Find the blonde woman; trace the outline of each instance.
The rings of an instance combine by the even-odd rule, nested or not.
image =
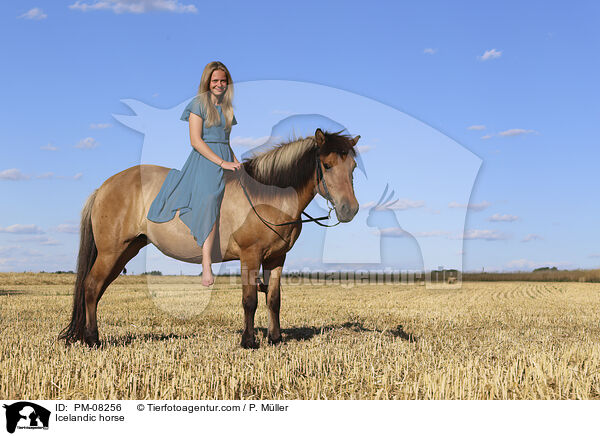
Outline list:
[[[189,228],[196,241],[202,248],[202,284],[207,287],[215,283],[211,268],[211,253],[217,227],[224,189],[223,170],[238,171],[241,167],[229,144],[230,128],[237,123],[232,109],[233,85],[230,73],[223,63],[216,61],[208,64],[204,69],[197,95],[184,110],[181,119],[189,122],[190,139],[192,150],[186,162],[181,170],[171,169],[149,210],[147,218],[154,222],[166,222],[172,220],[179,209],[179,217]]]

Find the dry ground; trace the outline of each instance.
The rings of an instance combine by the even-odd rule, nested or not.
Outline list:
[[[257,316],[260,350],[242,350],[239,345],[243,317],[240,288],[228,278],[220,278],[212,294],[202,289],[198,277],[120,277],[106,292],[99,306],[100,332],[103,348],[91,350],[79,345],[67,348],[55,339],[70,315],[73,275],[11,274],[0,274],[0,399],[449,399],[591,399],[600,397],[600,293],[598,284],[513,282],[491,283],[464,283],[461,289],[428,290],[421,286],[383,285],[340,286],[284,284],[282,294],[282,323],[284,343],[275,347],[266,345],[267,314],[262,293]]]

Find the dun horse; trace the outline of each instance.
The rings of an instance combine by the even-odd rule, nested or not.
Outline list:
[[[215,238],[212,258],[214,262],[241,260],[242,299],[245,321],[241,344],[245,348],[256,348],[254,317],[257,306],[257,290],[265,291],[269,314],[268,339],[270,343],[280,343],[280,280],[286,253],[291,249],[301,232],[301,214],[317,193],[330,201],[340,222],[348,222],[355,216],[359,207],[352,184],[356,153],[354,147],[360,138],[317,130],[313,136],[285,143],[245,161],[241,171],[226,174],[226,184],[220,212],[219,233]],[[82,211],[79,253],[71,322],[59,335],[68,343],[82,340],[90,346],[100,345],[97,321],[97,305],[106,289],[118,276],[129,261],[147,244],[152,243],[167,256],[187,262],[200,264],[202,260],[201,250],[188,228],[179,218],[179,210],[173,220],[165,223],[154,223],[146,219],[147,213],[170,168],[151,165],[137,165],[112,176],[90,195]],[[264,284],[258,278],[262,264]]]

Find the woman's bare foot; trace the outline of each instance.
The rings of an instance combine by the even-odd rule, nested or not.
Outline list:
[[[207,287],[213,285],[214,283],[214,277],[211,271],[206,273],[203,272],[201,281],[202,285]]]
[[[202,279],[201,281],[202,285],[207,287],[214,284],[214,277],[212,272],[211,263],[211,254],[213,241],[215,232],[216,232],[217,222],[215,222],[212,229],[207,237],[204,242],[202,249]]]

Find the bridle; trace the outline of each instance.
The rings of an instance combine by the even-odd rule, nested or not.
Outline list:
[[[325,182],[323,171],[321,167],[322,165],[317,152],[316,157],[316,187],[317,193],[321,195],[325,199],[327,203],[327,207],[329,208],[328,219],[331,211],[335,209],[335,206],[332,199],[327,187],[326,180]],[[319,185],[321,180],[325,191],[325,195],[320,192]],[[330,200],[332,206],[329,205]],[[339,222],[335,225],[339,224]]]
[[[283,223],[273,223],[261,217],[254,206],[244,185],[240,182],[245,195],[258,218],[283,240],[285,240],[272,226],[281,226],[309,222],[314,222],[320,226],[325,227],[332,227],[336,226],[340,223],[339,220],[336,224],[328,225],[318,222],[321,220],[330,219],[331,212],[336,209],[327,187],[322,168],[321,167],[322,164],[319,158],[319,154],[316,152],[316,187],[317,193],[323,196],[327,203],[327,207],[329,208],[328,215],[316,218],[311,217],[308,213],[302,211],[302,214],[306,215],[309,219],[299,219]],[[322,180],[323,188],[324,186],[325,195],[320,192],[319,185]],[[331,200],[331,206],[328,204]]]

